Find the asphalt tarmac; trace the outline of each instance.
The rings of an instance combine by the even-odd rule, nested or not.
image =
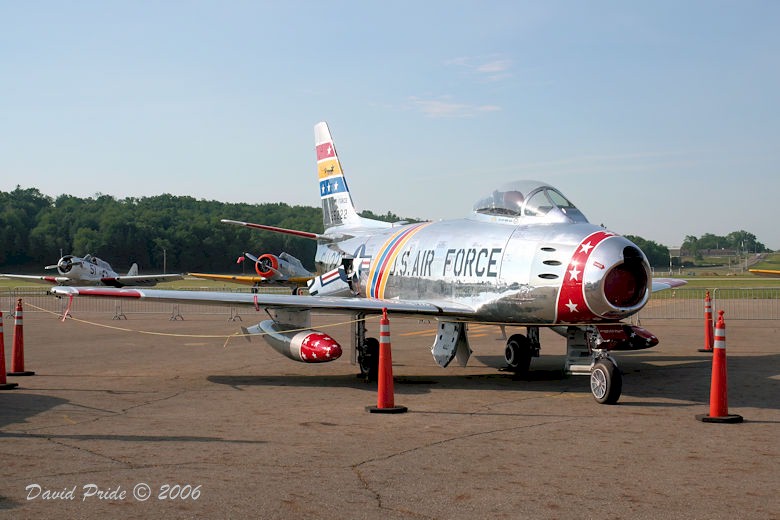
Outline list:
[[[474,353],[467,367],[437,367],[429,354],[435,324],[390,316],[396,404],[408,406],[408,414],[369,414],[365,407],[377,404],[376,386],[359,380],[347,354],[335,362],[308,366],[282,357],[262,341],[227,338],[239,328],[224,315],[185,315],[183,321],[170,321],[167,315],[129,315],[128,321],[113,321],[107,314],[79,315],[62,323],[49,313],[25,312],[25,369],[37,372],[31,377],[8,377],[20,387],[0,392],[0,518],[247,518],[276,519],[675,518],[780,518],[780,351],[777,321],[727,321],[728,390],[729,412],[745,417],[742,424],[707,424],[694,417],[708,413],[712,355],[696,351],[703,346],[703,324],[697,320],[644,320],[642,324],[662,339],[655,349],[616,355],[624,374],[623,394],[617,406],[598,405],[590,395],[588,377],[563,377],[564,339],[549,331],[542,331],[542,357],[533,361],[530,377],[518,379],[496,369],[502,366],[503,341],[498,328],[474,326],[469,330]],[[14,319],[5,314],[5,358],[10,363]],[[322,329],[349,345],[346,324]],[[316,315],[316,325],[344,322],[344,315]],[[243,314],[243,325],[254,324],[258,316]]]

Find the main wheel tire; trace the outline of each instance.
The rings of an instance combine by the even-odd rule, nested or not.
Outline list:
[[[590,379],[591,391],[596,401],[601,404],[617,404],[622,391],[622,374],[619,368],[613,362],[603,359],[595,363],[590,374]]]
[[[507,341],[505,349],[505,361],[510,369],[519,374],[524,374],[529,371],[532,355],[530,340],[525,336],[521,334],[514,334]]]
[[[379,359],[379,343],[377,339],[372,337],[368,337],[358,352],[358,363],[362,376],[368,381],[373,381],[377,379]]]

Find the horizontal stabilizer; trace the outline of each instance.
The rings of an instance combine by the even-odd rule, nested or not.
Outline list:
[[[227,219],[222,219],[221,222],[223,223],[242,226],[278,233],[291,235],[314,240],[319,240],[328,242],[348,239],[353,237],[350,235],[340,234],[320,234],[284,228],[246,222],[238,221]]]

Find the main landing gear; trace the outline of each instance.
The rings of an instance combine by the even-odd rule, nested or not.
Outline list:
[[[377,380],[379,361],[379,343],[377,339],[373,337],[366,337],[365,313],[355,313],[352,328],[352,349],[353,355],[352,362],[358,366],[360,371],[359,377],[368,382]]]
[[[367,382],[377,380],[379,360],[379,343],[377,339],[373,337],[367,337],[357,348],[357,361],[360,371],[360,376]]]
[[[509,337],[506,343],[504,354],[507,368],[519,375],[524,375],[528,373],[531,361],[533,357],[538,357],[540,349],[539,336],[539,331],[538,327],[528,327],[528,335],[519,334],[515,334]]]

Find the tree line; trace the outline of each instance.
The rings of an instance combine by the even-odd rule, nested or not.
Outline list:
[[[81,256],[90,253],[106,260],[119,272],[137,261],[142,272],[161,272],[165,267],[168,272],[206,271],[229,272],[235,269],[236,260],[245,250],[257,254],[269,252],[276,254],[285,251],[312,265],[317,243],[310,240],[219,223],[222,218],[268,224],[275,226],[319,233],[323,232],[322,213],[320,208],[273,203],[255,205],[201,200],[190,197],[165,194],[150,197],[117,199],[107,195],[85,198],[63,195],[53,199],[34,188],[23,189],[18,187],[10,193],[0,192],[0,266],[11,266],[35,272],[40,271],[42,266],[56,263],[61,253]]]
[[[681,247],[683,256],[690,256],[700,260],[705,256],[714,256],[719,253],[726,254],[763,253],[769,251],[764,244],[758,241],[755,235],[743,230],[731,232],[725,236],[720,236],[708,233],[704,234],[700,237],[687,235]]]
[[[0,192],[0,264],[5,272],[12,268],[38,273],[43,266],[55,263],[62,254],[84,255],[90,253],[106,260],[119,271],[137,262],[143,272],[177,272],[200,271],[229,272],[237,270],[235,261],[243,252],[279,254],[284,251],[300,259],[308,269],[312,269],[316,243],[310,240],[219,223],[222,218],[252,222],[317,233],[323,232],[321,208],[274,203],[254,204],[221,202],[167,194],[149,197],[120,199],[100,194],[85,199],[64,194],[52,199],[35,188],[17,188],[11,192]],[[767,252],[766,248],[750,233],[738,231],[724,237],[708,234],[698,237],[687,236],[683,247],[691,257],[705,250],[723,248],[754,252]],[[636,236],[626,236],[644,251],[653,266],[669,266],[669,251],[666,247]],[[402,220],[391,212],[381,216],[365,210],[363,216],[392,222]]]

